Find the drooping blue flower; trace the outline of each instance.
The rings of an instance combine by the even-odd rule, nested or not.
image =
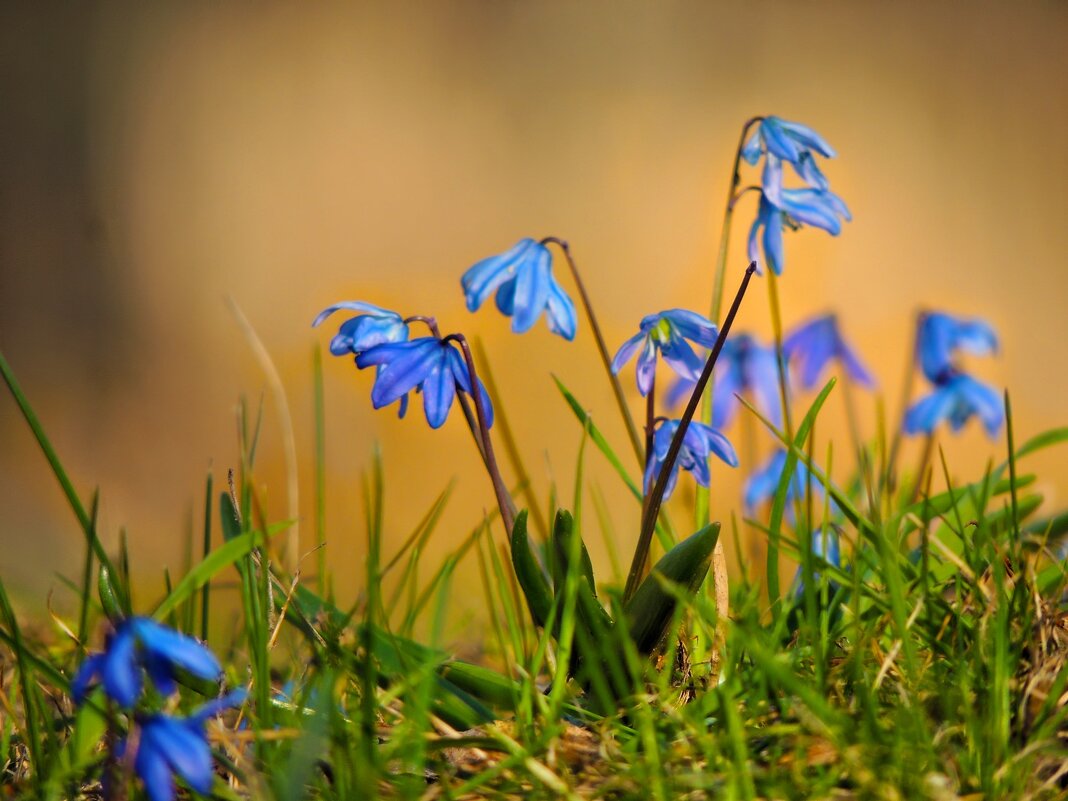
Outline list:
[[[692,473],[696,481],[707,488],[710,483],[709,457],[713,454],[732,467],[738,466],[738,458],[732,445],[726,437],[709,426],[692,420],[684,433],[679,453],[668,478],[663,499],[668,499],[675,488],[680,467]],[[644,481],[646,495],[651,491],[668,453],[671,443],[680,424],[680,419],[664,421],[654,433],[652,447],[651,458],[647,459]]]
[[[739,333],[727,338],[720,353],[713,371],[714,384],[712,426],[717,429],[727,428],[733,420],[740,406],[736,395],[750,394],[768,418],[777,425],[781,423],[781,403],[777,362],[774,348],[763,346],[749,334]],[[691,395],[696,382],[680,378],[670,389],[666,399],[668,406],[674,406]]]
[[[840,361],[850,378],[863,386],[874,387],[874,379],[845,341],[839,329],[836,315],[830,314],[814,319],[796,328],[786,338],[783,344],[784,352],[791,367],[797,367],[801,386],[807,390],[817,386],[826,366],[833,360]]]
[[[349,353],[356,355],[369,348],[384,343],[407,341],[409,335],[408,328],[400,314],[369,303],[358,301],[344,301],[325,308],[313,321],[312,326],[316,327],[338,310],[358,311],[363,313],[346,320],[331,341],[329,348],[332,355],[339,356]]]
[[[776,275],[781,275],[784,263],[783,242],[782,236],[784,225],[796,230],[805,225],[822,229],[836,237],[841,231],[841,218],[848,221],[852,219],[849,209],[839,197],[829,190],[806,189],[784,189],[780,187],[775,192],[773,184],[771,193],[766,188],[761,194],[757,217],[751,227],[748,240],[748,256],[760,266],[759,249],[762,244],[766,262]]]
[[[748,513],[752,513],[761,503],[773,499],[786,466],[787,452],[778,448],[766,464],[752,473],[746,482],[743,493],[745,506]],[[809,469],[799,458],[795,463],[794,471],[788,483],[786,493],[787,509],[789,513],[790,502],[796,498],[802,498],[809,484]],[[811,484],[814,495],[822,496],[822,486],[818,480],[812,479]],[[838,509],[832,500],[832,509]]]
[[[936,384],[935,389],[908,409],[904,422],[904,429],[907,434],[932,433],[942,421],[948,420],[953,431],[959,431],[973,415],[978,416],[990,437],[996,436],[1004,419],[1004,408],[1001,396],[991,388],[965,374],[958,373],[949,376]]]
[[[119,623],[104,652],[87,657],[71,681],[71,694],[76,703],[82,703],[90,686],[99,680],[108,696],[123,708],[132,708],[140,696],[143,683],[143,669],[147,671],[153,683],[162,694],[169,695],[176,691],[175,677],[181,669],[203,679],[217,680],[223,672],[219,662],[208,648],[197,640],[146,617],[131,617]]]
[[[826,529],[821,527],[813,531],[811,538],[813,556],[837,568],[841,567],[840,545],[838,533],[831,526]],[[793,595],[795,599],[800,599],[804,593],[803,570],[799,564],[793,582],[794,591]],[[820,579],[820,574],[819,570],[813,570],[813,580],[818,583]],[[832,594],[837,588],[837,584],[831,582],[830,587]]]
[[[766,155],[766,161],[781,170],[780,162],[785,161],[791,164],[803,180],[816,189],[827,189],[827,181],[815,161],[814,152],[831,159],[836,153],[819,134],[805,125],[787,121],[775,116],[766,116],[762,120],[743,148],[742,155],[750,165],[756,165],[762,153]]]
[[[710,348],[716,340],[718,328],[705,317],[692,311],[681,309],[672,309],[645,316],[641,321],[639,332],[623,343],[615,355],[611,367],[616,374],[640,347],[636,367],[636,381],[641,396],[647,396],[652,387],[655,375],[657,352],[661,353],[665,361],[683,378],[696,382],[699,378],[704,366],[704,360],[697,356],[686,340]]]
[[[151,801],[173,801],[176,795],[174,776],[180,776],[190,788],[204,796],[210,791],[214,772],[214,762],[205,730],[205,722],[223,709],[239,705],[246,695],[242,689],[202,706],[186,719],[161,713],[148,716],[141,721],[140,736],[134,761],[134,769],[143,782],[147,794]]]
[[[996,331],[986,322],[977,318],[970,319],[956,318],[941,312],[924,313],[920,323],[919,350],[922,370],[929,380],[938,383],[957,371],[954,366],[956,350],[961,350],[976,355],[984,355],[997,352],[998,342]]]
[[[496,305],[503,314],[512,318],[512,330],[516,333],[523,333],[531,329],[544,310],[550,331],[572,341],[575,335],[577,324],[574,304],[553,276],[551,252],[544,243],[525,237],[509,250],[478,262],[463,274],[461,281],[468,309],[474,313],[496,289]]]
[[[457,389],[472,396],[472,382],[464,359],[450,341],[430,336],[403,342],[382,344],[361,352],[355,360],[360,370],[373,365],[378,368],[371,395],[373,405],[377,410],[403,398],[412,390],[422,393],[426,418],[431,427],[436,429],[443,425],[452,406]],[[492,405],[484,386],[479,380],[478,388],[487,416],[487,425],[492,425],[493,415]]]

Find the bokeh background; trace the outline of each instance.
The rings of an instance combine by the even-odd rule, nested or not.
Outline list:
[[[241,396],[266,411],[256,478],[274,520],[288,515],[281,430],[265,378],[224,300],[234,298],[258,332],[285,382],[296,437],[303,544],[314,543],[312,354],[331,334],[308,327],[318,310],[339,299],[364,299],[409,313],[427,313],[484,341],[538,494],[570,497],[580,430],[551,383],[550,370],[571,387],[625,456],[627,446],[584,319],[574,345],[538,329],[518,338],[492,307],[472,316],[463,307],[458,276],[472,263],[527,236],[560,235],[572,243],[612,347],[631,334],[643,314],[677,305],[706,311],[731,158],[743,120],[769,112],[813,125],[839,150],[826,172],[856,216],[838,239],[814,230],[788,236],[782,308],[788,325],[831,308],[880,379],[879,393],[862,397],[865,433],[872,436],[878,397],[895,421],[914,311],[923,305],[988,318],[1002,332],[1002,355],[971,363],[984,380],[1011,388],[1019,438],[1067,421],[1068,249],[1068,5],[1061,3],[807,3],[441,2],[288,4],[2,4],[0,15],[0,347],[17,372],[83,496],[100,487],[102,535],[113,546],[125,528],[146,604],[158,591],[163,568],[181,566],[188,531],[200,524],[204,478],[213,469],[218,488],[238,457],[235,410]],[[344,359],[325,363],[328,552],[339,596],[353,598],[361,581],[363,537],[360,485],[376,442],[385,454],[387,551],[401,541],[451,478],[457,489],[426,558],[436,561],[470,531],[494,502],[459,414],[438,432],[429,431],[417,406],[405,421],[369,406],[370,379]],[[0,397],[0,574],[25,602],[42,604],[58,573],[76,574],[83,554],[79,530],[12,402]],[[594,453],[589,473],[625,555],[634,541],[639,510]],[[971,479],[1005,450],[974,424],[959,436],[941,438],[954,476]],[[715,471],[714,511],[725,520],[736,511],[746,465]],[[1032,458],[1050,503],[1064,505],[1068,483],[1063,461],[1054,454]],[[738,328],[770,335],[765,286],[755,284]],[[752,201],[742,204],[732,246],[729,292],[741,274]],[[833,397],[820,432],[847,454],[840,397]],[[478,616],[477,584],[460,584],[459,614]],[[608,569],[598,533],[589,533],[597,560]],[[770,440],[756,432],[759,455]]]

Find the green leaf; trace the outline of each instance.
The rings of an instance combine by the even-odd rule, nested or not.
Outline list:
[[[699,589],[707,574],[720,530],[720,524],[715,521],[677,545],[660,559],[624,607],[628,622],[630,635],[640,653],[649,654],[656,648],[666,634],[679,600],[677,595],[668,591],[662,584],[663,579],[679,585],[691,596]]]
[[[527,531],[528,512],[524,509],[517,515],[513,528],[511,539],[511,558],[517,579],[526,599],[528,607],[535,625],[542,627],[546,626],[552,604],[552,592],[544,573],[532,549]]]

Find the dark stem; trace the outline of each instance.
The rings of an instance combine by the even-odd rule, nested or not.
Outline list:
[[[734,207],[741,198],[747,193],[753,191],[762,192],[762,188],[756,185],[750,185],[732,195],[727,207],[728,212],[733,212]]]
[[[479,381],[472,354],[469,344],[463,334],[450,334],[442,339],[443,342],[455,341],[460,347],[468,369],[478,426],[482,438],[484,459],[486,468],[493,485],[501,516],[509,536],[513,528],[516,511],[515,505],[501,477],[493,449],[488,426],[486,413],[479,388]]]
[[[626,401],[619,379],[611,368],[612,360],[596,317],[589,297],[567,242],[557,237],[545,237],[540,241],[544,246],[553,243],[559,246],[564,254],[584,307],[597,347],[611,384],[616,401],[623,419],[636,456],[639,462],[643,464],[642,442]]]
[[[695,386],[674,435],[643,514],[642,524],[624,592],[624,603],[632,597],[644,575],[653,533],[670,473],[678,457],[686,431],[692,420],[741,303],[756,266],[752,261],[747,268],[739,288],[700,377]]]
[[[436,319],[432,316],[414,315],[407,318],[402,321],[405,325],[409,325],[414,322],[421,322],[425,324],[431,332],[434,337],[438,339],[442,339]]]

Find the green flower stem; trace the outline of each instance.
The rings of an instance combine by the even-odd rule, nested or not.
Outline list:
[[[736,193],[741,182],[740,172],[741,154],[752,126],[760,122],[763,118],[758,116],[750,119],[743,125],[734,157],[724,213],[722,221],[719,245],[713,276],[713,290],[709,318],[715,325],[720,317],[734,208],[738,198]],[[695,497],[695,527],[698,531],[709,523],[709,488],[697,485]],[[700,422],[710,426],[712,415],[713,386],[710,381],[702,401]],[[722,556],[722,545],[717,550]]]
[[[513,528],[516,514],[516,506],[501,476],[494,452],[487,422],[488,418],[482,400],[481,394],[478,390],[479,381],[470,346],[466,338],[461,334],[451,334],[443,338],[443,342],[454,341],[459,345],[464,356],[469,374],[478,428],[481,435],[485,465],[493,486],[502,520],[510,536]],[[462,392],[457,395],[462,398]]]
[[[603,363],[633,448],[640,465],[644,466],[642,441],[628,406],[618,377],[611,369],[612,360],[596,318],[591,302],[567,242],[556,237],[546,237],[541,244],[555,243],[560,247],[564,254],[580,296]]]
[[[643,520],[624,592],[624,604],[632,597],[644,575],[653,534],[669,476],[676,461],[687,429],[695,414],[714,367],[739,308],[750,280],[756,269],[756,265],[753,261],[746,269],[743,279],[703,370],[684,411],[643,513]]]
[[[919,359],[919,344],[920,328],[924,312],[918,312],[915,321],[912,346],[908,355],[900,405],[900,417],[892,438],[887,459],[885,474],[881,478],[880,488],[886,488],[892,496],[896,488],[897,480],[897,464],[903,432],[905,418],[913,392],[916,369]]]
[[[917,466],[914,482],[908,503],[909,506],[913,505],[918,500],[921,490],[925,483],[925,473],[927,472],[934,449],[935,441],[935,434],[932,432],[926,435],[924,443]]]

